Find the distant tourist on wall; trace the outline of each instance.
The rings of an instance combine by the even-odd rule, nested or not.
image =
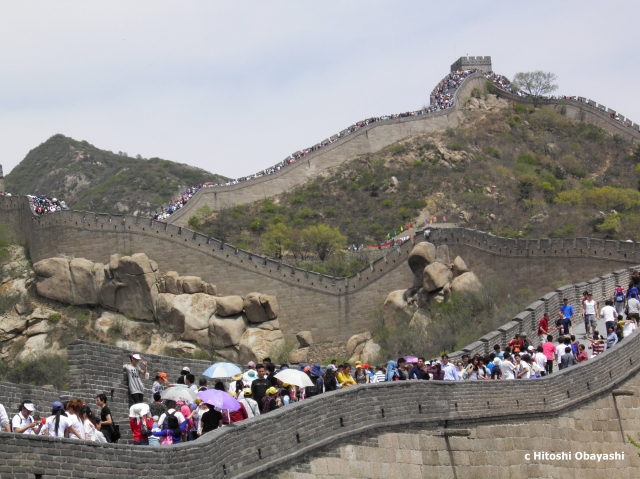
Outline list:
[[[131,363],[127,365],[123,365],[123,370],[127,372],[129,392],[134,404],[143,402],[144,386],[140,378],[140,374],[146,375],[147,371],[146,367],[147,363],[141,359],[140,354],[132,354],[130,357]],[[140,369],[139,363],[143,365],[145,369]]]
[[[99,394],[96,398],[96,404],[101,408],[100,417],[100,429],[104,436],[107,441],[111,443],[116,441],[115,434],[114,423],[111,412],[107,404],[107,396],[104,394]]]

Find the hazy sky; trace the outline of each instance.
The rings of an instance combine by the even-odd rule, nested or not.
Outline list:
[[[450,2],[349,0],[312,2],[288,1],[57,1],[0,1],[0,161],[6,174],[33,148],[58,132],[101,148],[186,163],[231,177],[250,174],[276,163],[298,149],[312,145],[365,117],[417,109],[428,102],[431,88],[449,71],[450,64],[462,54],[492,56],[494,70],[511,77],[517,72],[541,69],[557,73],[560,93],[589,96],[640,123],[640,64],[636,36],[640,2],[622,1]]]

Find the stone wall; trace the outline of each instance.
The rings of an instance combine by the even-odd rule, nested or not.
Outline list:
[[[462,70],[472,69],[477,68],[484,72],[488,72],[492,71],[492,65],[490,56],[462,56],[451,65],[451,72]]]
[[[372,153],[406,137],[422,135],[457,127],[459,123],[458,104],[462,104],[465,97],[469,97],[474,87],[484,87],[485,79],[481,73],[468,76],[455,94],[456,105],[449,109],[423,115],[380,121],[371,124],[360,129],[335,143],[316,151],[275,173],[231,186],[207,188],[200,189],[185,206],[172,215],[168,221],[173,224],[184,226],[197,209],[206,205],[215,211],[238,205],[265,199],[287,191],[315,177],[323,171],[336,167],[348,160],[364,153]]]

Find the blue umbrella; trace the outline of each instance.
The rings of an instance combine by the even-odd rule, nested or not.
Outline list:
[[[242,373],[241,369],[233,363],[223,362],[218,362],[209,367],[206,371],[203,372],[203,375],[212,378],[229,378],[235,375]]]
[[[205,403],[222,409],[226,409],[232,411],[238,410],[240,407],[240,403],[232,396],[226,392],[214,389],[208,389],[197,394],[197,397]]]

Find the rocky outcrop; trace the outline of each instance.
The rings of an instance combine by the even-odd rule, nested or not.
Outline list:
[[[246,329],[242,336],[239,346],[239,356],[242,361],[252,361],[256,362],[261,361],[265,357],[269,357],[274,352],[283,347],[285,343],[283,332],[279,329],[270,330],[259,327],[251,327]]]
[[[347,357],[350,357],[349,362],[353,365],[354,361],[373,362],[377,360],[381,350],[380,346],[373,340],[369,331],[352,336],[347,342],[346,349]]]
[[[432,292],[442,288],[451,281],[453,274],[451,270],[443,263],[435,262],[425,267],[423,277],[423,288],[429,292]]]
[[[398,290],[390,293],[387,297],[382,307],[384,322],[384,326],[387,328],[394,328],[413,315],[413,311],[407,301],[405,295],[406,290]]]
[[[255,323],[259,323],[275,319],[278,315],[279,311],[279,307],[275,296],[268,295],[257,293],[249,293],[244,299],[244,310],[250,322]]]
[[[454,279],[451,285],[451,290],[459,292],[462,291],[476,291],[481,287],[481,283],[473,272],[466,272]]]
[[[217,298],[217,315],[222,317],[226,317],[236,315],[241,313],[244,309],[244,299],[240,296],[227,296]]]
[[[296,338],[301,348],[302,348],[310,346],[313,342],[312,337],[312,333],[309,331],[302,331],[296,334]]]
[[[218,315],[213,315],[209,321],[209,330],[212,343],[215,348],[224,348],[238,346],[246,329],[248,322],[245,315],[239,314],[234,316],[218,317]]]

